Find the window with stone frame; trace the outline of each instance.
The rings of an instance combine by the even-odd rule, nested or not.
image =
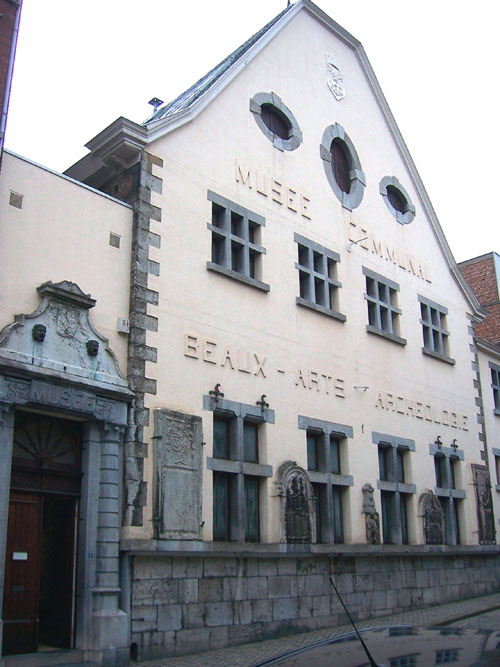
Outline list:
[[[430,453],[433,457],[436,482],[434,492],[439,499],[443,512],[445,533],[444,538],[444,544],[455,545],[461,544],[461,536],[460,531],[461,517],[464,511],[463,502],[466,497],[466,491],[459,487],[463,485],[461,465],[464,459],[463,451],[459,449],[455,440],[449,448],[437,441],[430,446]]]
[[[366,291],[364,297],[367,303],[368,317],[368,324],[366,328],[369,333],[376,334],[402,345],[406,345],[406,340],[400,336],[400,323],[401,311],[398,306],[398,299],[399,285],[393,281],[378,274],[363,266],[363,272],[366,282]]]
[[[338,123],[327,127],[323,133],[320,146],[320,154],[327,180],[333,192],[344,208],[351,211],[361,204],[366,184],[366,178],[361,166],[360,160],[355,147],[345,129]]]
[[[381,495],[382,540],[386,544],[409,544],[408,522],[409,500],[416,491],[415,485],[407,482],[410,467],[409,460],[410,452],[415,450],[415,441],[384,434],[372,433],[372,440],[378,446],[379,478],[377,482]]]
[[[389,667],[417,667],[418,661],[420,654],[410,654],[408,655],[395,657],[389,659]]]
[[[500,492],[500,449],[492,446],[491,451],[494,458],[495,478],[495,490]]]
[[[423,342],[423,353],[451,364],[455,364],[455,360],[450,357],[450,345],[449,341],[450,333],[447,327],[447,321],[448,309],[418,294],[421,315],[420,322],[422,326]]]
[[[296,233],[293,238],[297,244],[298,258],[296,266],[299,276],[299,294],[296,304],[307,307],[345,322],[346,317],[339,312],[339,292],[342,285],[338,280],[337,269],[340,258],[338,254]]]
[[[204,409],[213,411],[213,426],[212,457],[207,457],[207,468],[213,471],[213,541],[260,542],[261,524],[260,498],[266,478],[272,477],[272,466],[262,464],[262,449],[260,441],[266,424],[274,423],[274,411],[268,408],[243,404],[208,395],[204,397]]]
[[[494,405],[494,413],[500,415],[500,366],[489,361],[489,365],[491,373],[491,385],[493,393]]]
[[[330,543],[344,543],[346,534],[345,520],[348,504],[348,488],[353,485],[353,477],[346,474],[348,446],[347,439],[352,437],[352,427],[301,416],[299,416],[299,428],[306,431],[307,464],[308,472],[314,491],[316,519],[316,536],[317,542]]]
[[[261,230],[265,225],[265,219],[261,216],[208,190],[207,199],[212,202],[212,221],[206,225],[212,234],[212,244],[211,261],[207,262],[208,269],[267,292],[270,288],[268,284],[262,282],[262,257],[266,254],[266,250],[261,244]]]
[[[450,649],[444,649],[436,650],[435,657],[435,665],[448,664],[454,662],[458,662],[459,658],[460,650],[459,648],[452,648]]]

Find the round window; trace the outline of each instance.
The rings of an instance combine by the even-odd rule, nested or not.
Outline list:
[[[261,107],[261,117],[265,125],[272,133],[285,140],[289,138],[291,129],[291,124],[288,118],[283,114],[277,108],[270,104],[263,104]]]
[[[349,193],[351,189],[350,172],[350,160],[343,143],[340,139],[336,138],[332,143],[331,148],[331,164],[333,173],[336,181],[341,190],[346,193]]]
[[[352,210],[359,206],[362,200],[366,183],[364,173],[361,168],[361,164],[354,145],[342,126],[337,123],[326,128],[324,132],[320,146],[320,152],[326,176],[332,190],[345,209]]]
[[[384,177],[380,183],[380,193],[388,209],[395,218],[402,224],[408,224],[412,222],[415,216],[415,208],[407,192],[396,177]]]
[[[250,110],[253,114],[257,124],[266,137],[272,142],[274,146],[280,150],[295,150],[302,142],[302,133],[295,118],[292,113],[275,93],[257,93],[250,101]]]

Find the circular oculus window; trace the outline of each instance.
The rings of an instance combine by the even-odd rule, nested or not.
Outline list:
[[[387,176],[381,180],[379,189],[383,199],[388,209],[400,224],[408,224],[412,222],[415,216],[415,208],[407,192],[396,177],[391,177]]]
[[[295,150],[302,142],[302,133],[295,118],[292,113],[275,93],[259,93],[250,99],[250,110],[253,114],[257,124],[266,137],[272,142],[274,146],[280,150]]]
[[[350,157],[344,146],[345,146],[339,138],[333,140],[330,151],[331,153],[331,164],[334,177],[338,185],[343,192],[349,194],[351,190],[350,172],[351,170]]]
[[[337,123],[326,128],[324,132],[320,146],[320,152],[326,176],[332,190],[344,208],[351,210],[359,206],[362,200],[366,184],[365,175],[361,168],[361,164],[354,145],[342,126]]]

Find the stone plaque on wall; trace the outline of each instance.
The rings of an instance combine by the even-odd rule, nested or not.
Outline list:
[[[294,462],[286,460],[278,469],[276,482],[278,494],[281,499],[281,507],[282,541],[292,544],[310,544],[316,541],[316,517],[313,496],[313,488],[306,471]]]
[[[154,411],[155,427],[155,467],[157,472],[156,515],[156,538],[161,539],[200,539],[202,478],[202,422],[200,417],[164,409]]]
[[[479,544],[496,544],[496,536],[493,511],[489,471],[486,466],[476,464],[472,464],[473,482],[474,482],[479,534]]]
[[[445,530],[444,517],[442,507],[438,497],[431,490],[427,490],[421,495],[419,500],[420,506],[420,515],[422,515],[424,539],[426,545],[439,545],[445,543]]]

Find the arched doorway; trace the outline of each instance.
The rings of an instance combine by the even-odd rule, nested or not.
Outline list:
[[[82,422],[17,410],[15,417],[5,574],[3,650],[4,654],[28,653],[47,647],[68,649],[74,647],[76,555],[78,516],[81,481]]]

